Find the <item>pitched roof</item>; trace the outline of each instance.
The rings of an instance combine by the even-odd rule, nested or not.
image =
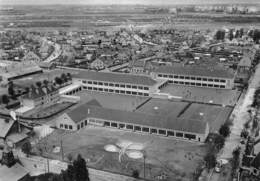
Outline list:
[[[119,122],[141,125],[159,128],[167,129],[171,129],[181,131],[196,133],[200,134],[204,134],[207,126],[207,122],[198,120],[182,119],[177,118],[170,115],[155,115],[135,112],[131,112],[119,110],[104,108],[87,104],[85,104],[80,106],[68,113],[68,116],[76,123],[77,123],[87,118],[94,118],[114,121]]]
[[[81,71],[77,74],[73,75],[73,77],[78,78],[90,80],[103,81],[108,82],[123,83],[127,84],[127,83],[131,84],[142,85],[152,86],[153,85],[157,82],[150,77],[142,75],[136,75],[119,73],[103,72],[82,71]]]
[[[167,73],[180,75],[184,75],[201,76],[209,77],[222,78],[233,78],[234,76],[234,74],[225,69],[218,68],[214,67],[198,66],[194,65],[192,66],[188,65],[182,66],[178,65],[180,66],[162,66],[158,68],[155,72],[160,73]]]
[[[10,119],[4,119],[0,118],[0,138],[5,138],[7,135],[9,131],[13,125],[14,124],[14,120]]]
[[[22,166],[18,163],[17,163],[14,165],[10,168],[9,168],[6,166],[1,166],[0,169],[1,180],[5,181],[9,180],[7,181],[17,181],[21,179],[26,176],[29,172]]]

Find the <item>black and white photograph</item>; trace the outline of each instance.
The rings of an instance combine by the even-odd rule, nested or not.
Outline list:
[[[260,181],[260,0],[0,0],[0,181]]]

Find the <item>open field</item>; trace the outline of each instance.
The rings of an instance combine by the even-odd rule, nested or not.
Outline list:
[[[168,93],[169,93],[174,96],[179,96],[183,98],[183,100],[185,100],[195,102],[211,103],[223,105],[227,105],[234,106],[236,103],[241,93],[242,92],[240,92],[236,90],[216,89],[206,88],[194,87],[175,85],[169,85],[167,86],[161,90],[161,92]]]
[[[103,107],[107,108],[123,110],[131,111],[135,110],[135,108],[150,98],[132,96],[126,95],[120,95],[105,93],[101,93],[92,91],[88,91],[84,90],[76,94],[76,96],[80,96],[81,100],[81,103],[85,103],[93,99],[96,99]]]
[[[56,146],[60,146],[60,138],[62,134],[62,140],[65,161],[68,154],[72,154],[74,158],[80,153],[88,162],[89,166],[99,169],[131,175],[133,170],[137,169],[140,173],[141,178],[144,174],[143,169],[143,159],[132,159],[124,155],[121,162],[118,161],[118,153],[112,153],[104,150],[104,146],[109,144],[118,145],[129,142],[142,145],[142,151],[145,155],[146,168],[145,170],[146,178],[154,179],[160,174],[165,173],[171,181],[178,180],[189,181],[192,173],[194,171],[198,164],[203,158],[205,151],[205,147],[196,143],[186,142],[178,140],[158,137],[159,136],[143,135],[124,131],[102,128],[88,127],[75,133],[66,133],[60,130],[57,130],[45,139],[40,141],[37,146],[39,148],[46,144],[47,148],[48,156],[52,157],[56,159],[61,159],[61,153],[53,153],[53,148]]]

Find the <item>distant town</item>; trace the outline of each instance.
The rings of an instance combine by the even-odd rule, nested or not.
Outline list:
[[[99,6],[75,5],[32,6],[26,5],[0,6],[0,172],[0,181],[137,181],[259,181],[260,177],[260,58],[260,6],[248,4],[218,5],[178,5],[174,6],[118,5]]]

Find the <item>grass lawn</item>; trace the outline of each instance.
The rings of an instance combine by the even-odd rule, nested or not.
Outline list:
[[[104,145],[113,144],[113,145],[124,142],[130,142],[139,144],[143,147],[142,151],[146,156],[145,163],[146,161],[146,171],[145,169],[146,178],[152,179],[156,179],[157,176],[165,173],[171,181],[177,180],[190,181],[193,172],[198,165],[202,161],[205,151],[205,147],[200,144],[161,137],[149,135],[145,135],[111,129],[95,127],[87,127],[87,128],[74,133],[70,133],[59,130],[57,130],[45,139],[40,141],[36,147],[43,147],[44,143],[47,143],[48,156],[52,157],[56,159],[61,159],[61,153],[53,153],[53,148],[56,146],[60,146],[60,139],[62,134],[64,156],[65,154],[65,160],[68,154],[72,154],[75,159],[77,154],[81,154],[88,162],[88,166],[104,170],[132,175],[132,171],[136,169],[140,172],[140,176],[143,176],[144,172],[143,165],[143,158],[135,160],[124,155],[121,162],[118,161],[118,153],[112,153],[104,150]]]

